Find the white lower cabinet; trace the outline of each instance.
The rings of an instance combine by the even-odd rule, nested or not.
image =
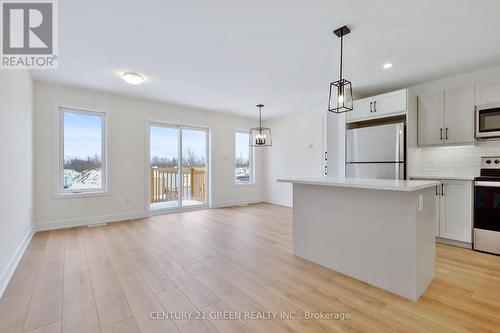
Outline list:
[[[440,194],[440,224],[439,237],[454,240],[470,243],[472,242],[472,181],[442,180],[442,184]]]
[[[435,229],[437,237],[444,239],[452,240],[467,243],[472,243],[472,212],[473,202],[472,198],[473,188],[472,181],[464,180],[440,180],[442,184],[436,187],[436,201],[438,209],[436,211],[436,222]]]

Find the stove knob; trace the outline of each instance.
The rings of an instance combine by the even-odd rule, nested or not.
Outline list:
[[[500,162],[500,160],[496,159],[494,162],[495,164],[499,164]]]
[[[490,160],[486,160],[486,164],[490,164],[493,162]]]

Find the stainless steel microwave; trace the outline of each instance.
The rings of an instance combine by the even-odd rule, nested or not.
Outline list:
[[[476,138],[479,140],[496,139],[500,140],[500,103],[495,104],[483,105],[476,107]]]

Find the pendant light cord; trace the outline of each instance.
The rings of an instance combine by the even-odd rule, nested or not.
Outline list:
[[[341,38],[341,46],[340,63],[340,76],[339,81],[342,81],[342,76],[343,60],[343,37],[344,35],[342,31]]]

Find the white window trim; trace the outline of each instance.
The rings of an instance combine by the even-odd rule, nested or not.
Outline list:
[[[68,104],[55,104],[55,148],[55,156],[54,160],[56,165],[53,166],[54,172],[55,199],[82,197],[107,196],[111,194],[109,180],[109,154],[108,145],[110,112],[104,109],[85,106],[76,106]],[[102,140],[101,156],[102,162],[102,187],[98,189],[64,190],[63,172],[64,166],[64,124],[62,115],[66,109],[76,113],[101,116],[102,120],[101,136]]]
[[[233,182],[235,186],[251,186],[255,185],[255,174],[254,169],[255,171],[254,156],[254,147],[250,146],[250,143],[248,143],[249,147],[250,169],[250,181],[245,182],[237,181],[236,178],[236,133],[241,133],[248,134],[250,137],[250,130],[237,129],[234,131],[233,138]]]

